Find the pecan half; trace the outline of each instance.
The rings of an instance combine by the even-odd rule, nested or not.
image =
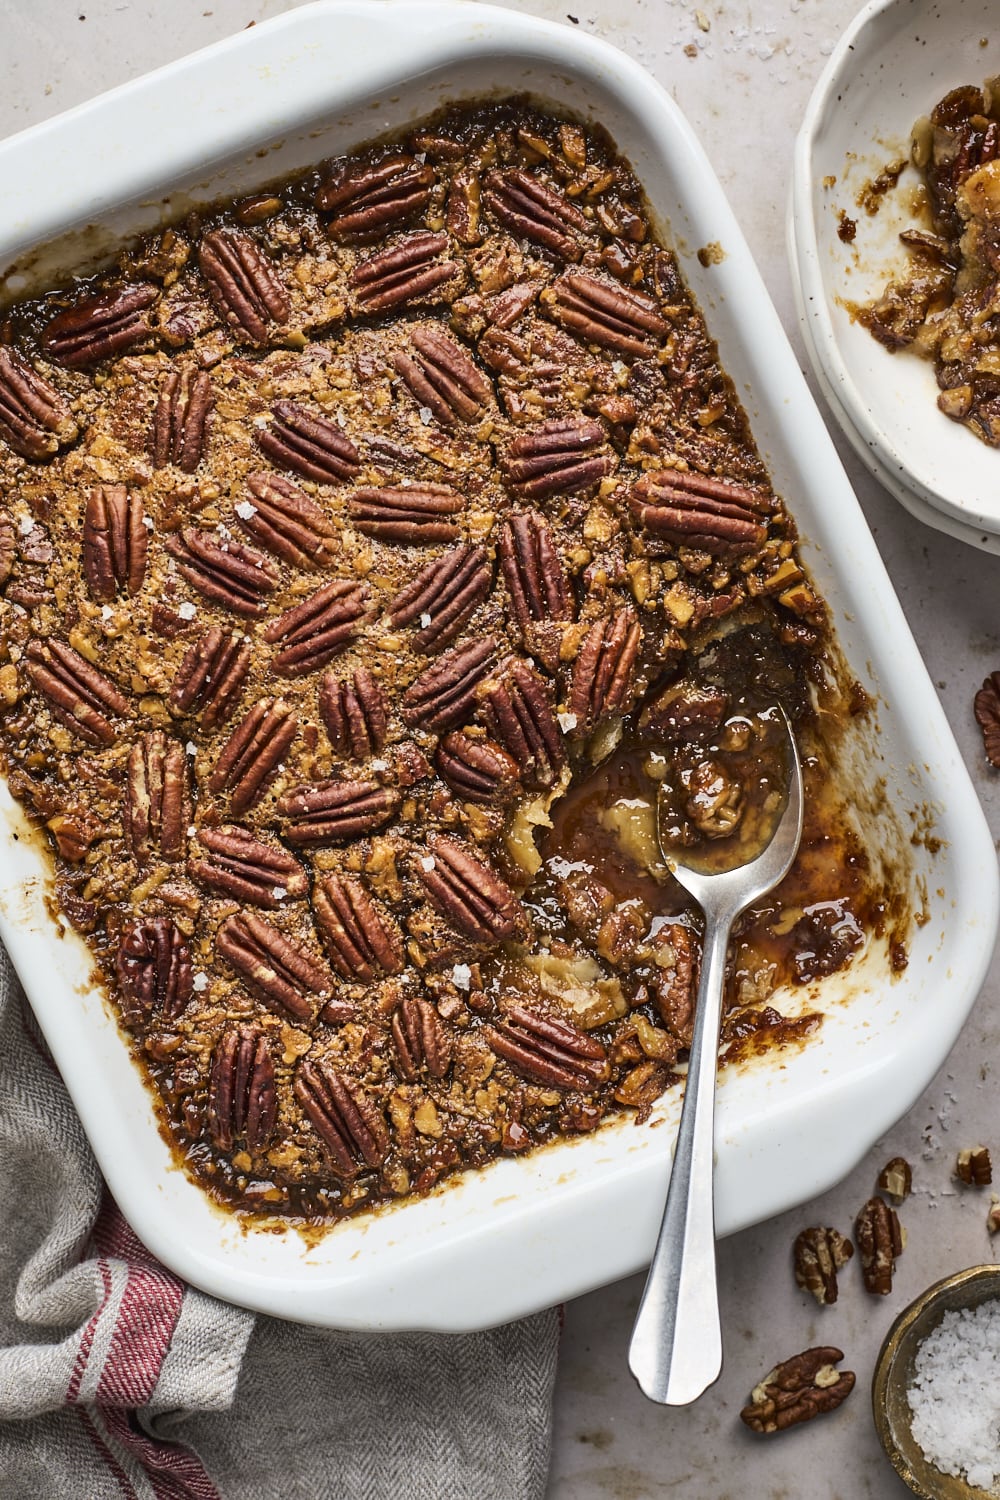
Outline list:
[[[650,355],[669,331],[670,325],[658,314],[656,301],[642,294],[582,272],[568,271],[554,283],[548,305],[556,320],[587,343],[611,350],[619,354],[640,357]]]
[[[676,470],[649,472],[636,483],[629,497],[630,508],[640,524],[651,536],[723,557],[737,557],[754,551],[762,545],[767,535],[767,518],[773,504],[767,495],[745,486],[699,474]]]
[[[477,691],[494,667],[499,643],[494,636],[460,644],[447,651],[417,677],[403,695],[400,710],[404,722],[411,727],[420,727],[439,732],[455,727],[470,715],[475,706]]]
[[[562,260],[578,261],[582,253],[580,244],[572,231],[582,235],[588,228],[588,221],[573,203],[528,172],[519,168],[503,172],[490,172],[485,179],[483,197],[497,219],[517,237],[531,240]]]
[[[236,633],[227,634],[214,625],[188,649],[179,667],[170,691],[170,705],[179,714],[200,714],[203,726],[210,730],[226,722],[234,711],[242,695],[251,661],[251,646],[244,636]]]
[[[910,1195],[912,1188],[912,1170],[909,1163],[900,1155],[891,1159],[882,1169],[878,1176],[877,1187],[879,1191],[888,1195],[898,1204],[902,1202]]]
[[[239,976],[250,993],[278,1014],[286,1014],[299,1023],[313,1021],[318,1001],[327,997],[334,985],[333,975],[302,946],[277,929],[272,923],[252,912],[243,912],[227,919],[217,930],[215,948]]]
[[[296,899],[308,893],[308,877],[298,861],[282,848],[267,843],[237,824],[217,828],[205,827],[199,831],[199,840],[205,854],[188,859],[187,869],[191,878],[212,890],[263,909],[280,909],[287,899]]]
[[[413,857],[411,867],[433,906],[457,932],[473,942],[493,946],[514,936],[524,928],[524,912],[516,895],[491,868],[459,841],[446,835],[433,835],[428,840],[428,853]]]
[[[324,565],[333,554],[333,542],[337,534],[323,509],[294,483],[280,474],[255,473],[248,476],[247,485],[253,500],[244,499],[234,507],[238,524],[259,544],[289,564],[302,568],[311,568]]]
[[[312,903],[318,929],[331,962],[343,979],[368,982],[381,973],[394,975],[403,968],[403,945],[396,926],[378,910],[361,881],[351,875],[330,873],[316,881]]]
[[[30,642],[25,651],[26,671],[35,688],[47,699],[52,713],[81,739],[92,746],[107,746],[113,744],[117,735],[108,715],[126,717],[129,711],[129,702],[109,679],[69,645],[55,638],[43,642],[36,640]]]
[[[186,473],[194,473],[204,453],[208,414],[213,404],[213,393],[211,379],[208,373],[190,366],[171,369],[161,385],[154,417],[152,436],[152,459],[157,468],[172,464]]]
[[[576,733],[589,734],[604,717],[610,714],[626,712],[631,703],[635,664],[641,639],[641,627],[631,609],[626,606],[596,621],[585,638],[574,666],[569,699],[569,712],[577,717]]]
[[[463,245],[470,246],[480,243],[481,184],[478,174],[472,170],[461,168],[453,175],[448,194],[446,216],[447,227],[450,234]]]
[[[414,327],[409,337],[412,354],[401,351],[395,356],[394,367],[419,405],[430,410],[441,423],[450,427],[457,422],[469,423],[480,417],[492,395],[492,388],[468,355],[454,339],[437,327]]]
[[[258,800],[277,771],[297,732],[298,721],[290,705],[280,699],[263,699],[253,706],[234,730],[219,756],[215,768],[208,779],[208,788],[215,793],[229,791],[232,812],[240,816]]]
[[[351,492],[348,501],[349,516],[360,532],[379,541],[414,544],[431,544],[454,540],[459,534],[459,525],[451,518],[464,509],[464,497],[452,488],[438,485],[421,485],[411,487],[361,488]]]
[[[140,496],[127,490],[123,485],[98,486],[90,492],[85,513],[83,533],[83,563],[85,576],[92,596],[98,601],[109,602],[121,588],[132,596],[141,589],[145,575],[149,534],[144,522],[144,507]]]
[[[988,676],[974,698],[974,714],[982,735],[986,758],[992,766],[1000,768],[1000,671],[995,671]]]
[[[17,350],[4,345],[0,350],[0,437],[21,456],[35,461],[52,458],[60,448],[78,437],[79,429],[68,404],[51,383],[35,370]]]
[[[853,1256],[854,1248],[851,1241],[834,1229],[816,1226],[805,1229],[797,1235],[793,1248],[794,1274],[797,1285],[814,1296],[820,1305],[831,1305],[837,1301],[838,1293],[837,1271]]]
[[[275,463],[292,469],[304,477],[323,483],[338,483],[352,479],[360,469],[360,458],[356,447],[336,422],[315,415],[290,400],[278,400],[272,407],[272,423],[255,429],[255,441],[262,451]]]
[[[353,1177],[362,1167],[375,1168],[382,1163],[389,1150],[389,1138],[384,1119],[377,1105],[358,1083],[337,1070],[328,1058],[314,1062],[307,1060],[301,1064],[294,1085],[295,1095],[319,1138],[333,1172],[344,1178]]]
[[[855,1237],[860,1256],[863,1281],[868,1292],[878,1295],[886,1295],[891,1292],[896,1257],[903,1251],[902,1234],[897,1214],[879,1197],[874,1197],[863,1206],[855,1221]]]
[[[207,531],[187,526],[180,535],[170,536],[166,544],[167,549],[176,560],[179,573],[202,595],[232,612],[248,618],[257,617],[267,612],[266,598],[277,586],[279,578],[268,558],[236,541],[221,541]]]
[[[485,737],[476,738],[463,731],[449,733],[439,744],[434,758],[438,773],[457,796],[467,801],[487,804],[504,802],[518,789],[519,773],[517,762],[501,747]]]
[[[385,742],[388,724],[385,700],[381,688],[367,668],[358,668],[350,681],[336,678],[332,672],[324,675],[320,686],[319,709],[333,749],[338,755],[360,760],[379,751]]]
[[[273,266],[250,234],[226,228],[213,231],[205,236],[199,248],[198,263],[211,299],[220,313],[233,330],[258,345],[266,343],[271,323],[285,325],[291,312],[288,296]]]
[[[358,263],[350,275],[349,284],[354,291],[360,308],[367,313],[383,311],[427,295],[452,279],[460,269],[457,262],[437,258],[447,251],[449,244],[446,234],[416,232],[405,237],[396,244]]]
[[[605,1080],[608,1074],[607,1054],[602,1044],[564,1019],[550,1017],[521,1006],[511,1006],[504,1024],[482,1027],[483,1039],[522,1076],[536,1083],[574,1090],[590,1090]]]
[[[512,664],[503,681],[491,686],[483,698],[483,718],[491,732],[516,763],[521,781],[530,789],[547,788],[555,782],[565,762],[565,748],[554,711],[551,690],[542,679],[523,662],[518,660]]]
[[[343,169],[319,187],[315,200],[317,208],[334,216],[329,226],[332,234],[339,239],[363,239],[373,237],[412,218],[427,205],[434,180],[433,169],[425,163],[418,163],[413,157],[400,153],[388,157],[376,164],[355,164]]]
[[[668,1031],[686,1048],[691,1044],[693,1023],[700,966],[698,947],[690,929],[682,923],[674,922],[659,930],[655,942],[655,960],[653,996],[658,1012]]]
[[[425,1072],[433,1078],[440,1079],[446,1075],[451,1061],[452,1046],[450,1037],[433,1003],[424,997],[410,996],[404,999],[393,1015],[390,1028],[396,1057],[396,1070],[405,1081],[414,1082]]]
[[[56,315],[43,330],[40,342],[45,353],[56,362],[72,368],[83,368],[103,359],[122,352],[147,336],[151,330],[145,313],[159,298],[157,287],[147,284],[135,284],[87,298]]]
[[[838,1371],[833,1367],[844,1357],[842,1350],[828,1346],[809,1349],[782,1362],[769,1372],[752,1392],[750,1402],[740,1413],[740,1420],[755,1432],[769,1435],[838,1408],[854,1388],[855,1374],[849,1371]]]
[[[366,612],[368,592],[366,585],[350,580],[333,580],[268,624],[263,637],[270,644],[281,644],[281,649],[273,659],[273,669],[283,675],[292,677],[304,675],[325,665],[347,646],[356,633]]]
[[[992,1164],[989,1149],[983,1145],[972,1148],[964,1148],[958,1152],[955,1169],[955,1177],[967,1185],[982,1186],[992,1184]]]
[[[394,814],[399,804],[399,792],[370,780],[330,781],[320,784],[300,786],[282,795],[277,801],[277,812],[286,820],[285,838],[295,846],[308,846],[342,842],[364,836],[386,823]]]
[[[190,950],[180,931],[169,917],[156,917],[129,925],[122,935],[116,958],[116,975],[125,1000],[126,1019],[134,1023],[143,1019],[156,1009],[167,1019],[177,1018],[185,1009],[193,994],[193,973]]]
[[[509,483],[527,499],[540,499],[588,488],[615,470],[616,460],[611,452],[598,450],[606,446],[604,429],[599,423],[585,418],[561,418],[548,421],[515,439],[500,464]]]
[[[258,1154],[266,1149],[274,1130],[277,1116],[277,1101],[273,1059],[265,1035],[254,1026],[240,1025],[223,1032],[214,1049],[209,1073],[207,1123],[209,1135],[220,1150],[231,1151],[237,1140],[243,1140],[249,1153]]]
[[[492,573],[486,551],[482,546],[465,542],[425,566],[393,599],[387,612],[393,627],[408,626],[419,620],[421,627],[413,638],[413,644],[419,651],[429,654],[439,650],[452,641],[490,592],[492,585]]]
[[[556,550],[547,523],[537,512],[515,513],[502,527],[499,542],[499,555],[513,615],[522,643],[529,649],[537,649],[546,665],[553,669],[558,663],[558,640],[546,640],[544,630],[538,630],[552,622],[571,622],[575,617],[575,602],[566,569]]]
[[[131,747],[127,764],[126,791],[126,830],[130,847],[137,860],[144,860],[153,856],[171,862],[181,859],[185,853],[187,830],[191,816],[188,765],[184,746],[157,728],[146,733]]]

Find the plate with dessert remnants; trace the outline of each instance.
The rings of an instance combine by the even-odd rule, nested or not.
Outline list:
[[[848,438],[867,465],[915,517],[970,544],[1000,552],[1000,346],[995,335],[996,244],[1000,215],[1000,65],[995,54],[994,11],[988,0],[876,0],[863,9],[835,48],[814,92],[797,140],[789,210],[789,255],[803,333],[818,380]]]
[[[651,1254],[686,1067],[702,930],[658,849],[656,813],[685,847],[746,837],[782,803],[763,727],[780,707],[793,723],[805,770],[805,829],[796,866],[739,927],[728,981],[718,1116],[717,1222],[723,1234],[802,1201],[843,1175],[909,1105],[942,1062],[975,998],[996,932],[995,851],[964,767],[859,510],[712,170],[670,99],[637,65],[589,36],[487,6],[408,3],[387,36],[384,5],[360,2],[299,8],[0,146],[9,207],[0,255],[5,338],[0,354],[0,751],[3,761],[0,929],[118,1204],[153,1252],[197,1286],[280,1316],[350,1328],[477,1327],[521,1315],[636,1270]],[[113,151],[151,113],[162,123],[141,156]]]

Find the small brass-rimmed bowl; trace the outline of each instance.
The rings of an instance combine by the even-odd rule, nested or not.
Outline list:
[[[914,1494],[925,1500],[996,1500],[996,1494],[969,1484],[964,1478],[944,1474],[924,1456],[911,1431],[911,1410],[906,1393],[913,1380],[915,1357],[920,1346],[935,1329],[947,1311],[972,1308],[1000,1298],[1000,1265],[982,1265],[963,1270],[932,1285],[899,1315],[885,1338],[876,1363],[872,1389],[872,1401],[875,1424],[883,1446],[896,1471]]]

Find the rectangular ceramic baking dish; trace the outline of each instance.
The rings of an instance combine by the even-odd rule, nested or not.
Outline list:
[[[819,1035],[804,1047],[725,1072],[719,1093],[717,1198],[718,1230],[729,1233],[812,1197],[839,1179],[911,1104],[947,1055],[977,993],[995,941],[998,898],[995,854],[979,805],[865,523],[712,168],[669,97],[641,68],[613,49],[573,30],[478,4],[351,0],[305,6],[148,76],[0,145],[6,208],[0,234],[0,294],[10,297],[195,203],[250,189],[426,115],[445,102],[516,90],[603,123],[638,173],[706,316],[778,487],[800,524],[806,561],[829,604],[850,671],[878,700],[877,731],[855,739],[843,769],[875,855],[888,861],[923,923],[914,928],[907,969],[896,979],[878,942],[843,975],[784,999],[827,1014]],[[268,1313],[321,1325],[371,1329],[459,1329],[495,1325],[639,1269],[652,1253],[680,1100],[669,1096],[643,1126],[620,1120],[587,1137],[493,1165],[425,1199],[344,1223],[320,1238],[246,1229],[210,1203],[176,1166],[80,940],[56,926],[45,905],[51,882],[43,852],[4,789],[1,793],[0,928],[112,1191],[137,1233],[169,1267],[211,1293]]]

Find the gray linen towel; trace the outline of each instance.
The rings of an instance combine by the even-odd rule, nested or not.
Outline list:
[[[8,960],[0,949],[0,1497],[7,1500],[352,1500],[541,1500],[547,1476],[558,1328],[555,1310],[483,1334],[343,1335],[255,1316],[191,1289],[157,1263],[138,1241],[107,1194],[75,1113],[28,1010]]]

